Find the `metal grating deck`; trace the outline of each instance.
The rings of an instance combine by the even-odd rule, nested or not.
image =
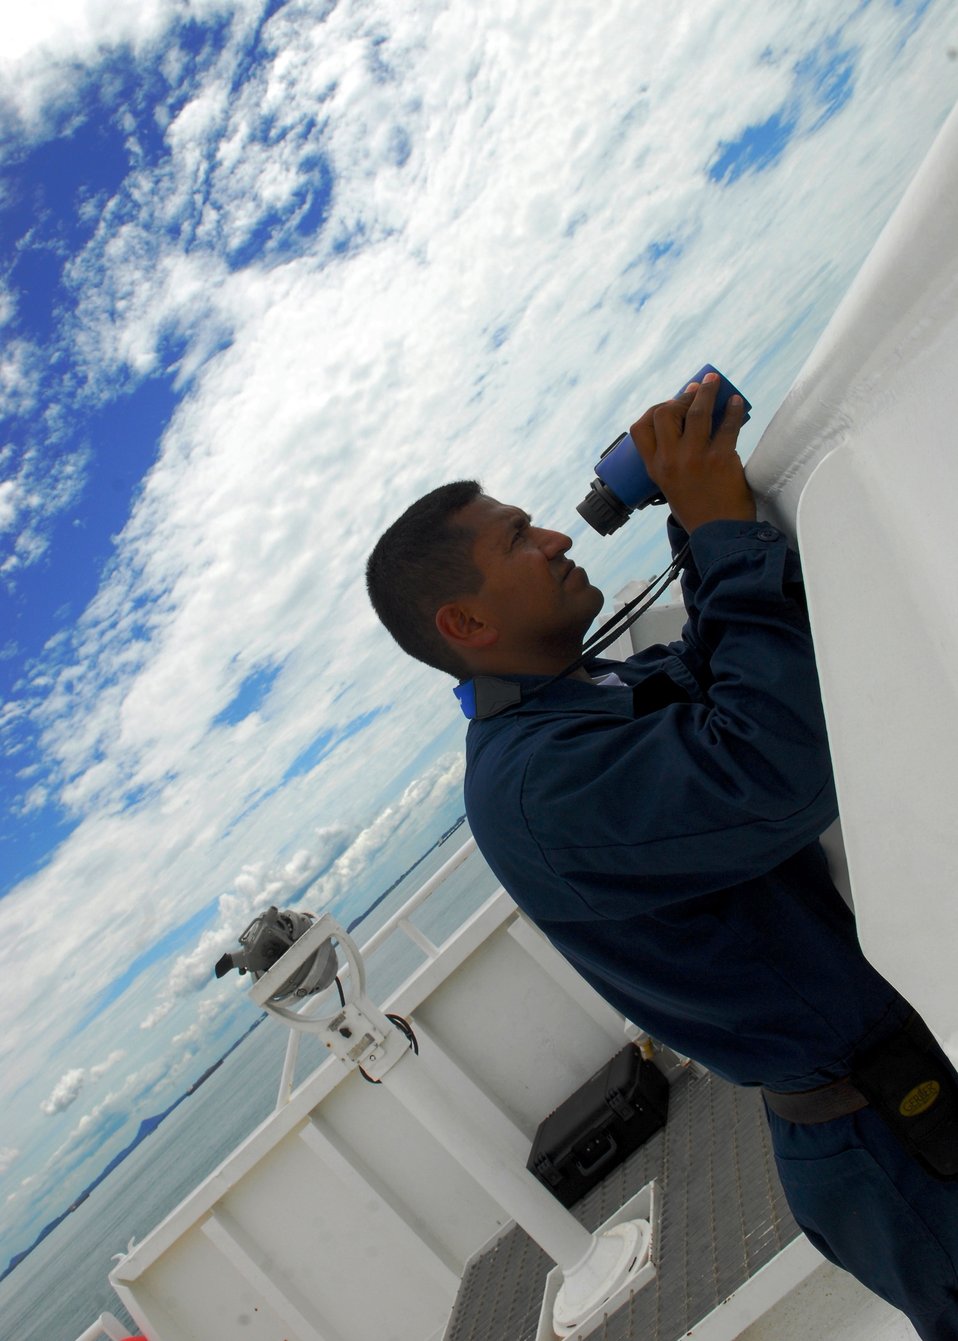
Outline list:
[[[801,1233],[789,1212],[776,1172],[759,1091],[733,1086],[711,1075],[686,1075],[673,1084],[667,1125],[573,1208],[573,1213],[590,1231],[598,1227],[625,1201],[655,1177],[662,1192],[662,1224],[657,1278],[591,1333],[595,1341],[676,1341]],[[534,1341],[546,1276],[553,1263],[518,1226],[468,1267],[443,1341]]]

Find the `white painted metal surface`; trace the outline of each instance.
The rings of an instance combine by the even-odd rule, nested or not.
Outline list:
[[[881,421],[892,402],[910,397],[909,370],[916,369],[947,339],[955,316],[958,174],[958,107],[954,108],[895,211],[748,461],[747,474],[752,488],[762,499],[765,515],[794,538],[799,499],[815,466],[857,432]],[[910,440],[904,444],[906,456],[912,451]]]
[[[872,961],[914,1003],[953,1054],[958,1056],[958,990],[953,948],[958,940],[958,847],[954,800],[958,790],[958,461],[954,391],[958,379],[958,115],[956,108],[750,461],[747,474],[772,519],[791,531],[797,523],[840,801],[852,890],[864,949]]]
[[[450,1059],[420,1023],[416,1029],[422,1051],[418,1058],[407,1057],[382,1080],[419,1124],[434,1134],[462,1167],[470,1171],[523,1228],[565,1271],[572,1271],[593,1248],[592,1236],[525,1168],[530,1145],[523,1131]]]
[[[381,1341],[439,1341],[468,1259],[511,1226],[501,1208],[438,1147],[386,1092],[370,1089],[332,1060],[312,1075],[241,1147],[114,1270],[110,1280],[150,1341],[204,1341],[207,1336],[242,1334],[245,1341],[348,1341],[367,1334]],[[500,890],[387,1003],[435,1039],[508,1125],[530,1141],[539,1119],[594,1071],[596,1064],[638,1032],[591,990]],[[744,1300],[735,1295],[701,1341],[733,1336],[731,1320],[745,1327],[802,1279],[818,1255],[793,1246],[774,1271],[767,1272]],[[835,1341],[858,1341],[840,1330],[828,1328]],[[493,1048],[489,1039],[507,1037],[510,1048]],[[631,1202],[612,1219],[632,1213]],[[905,1341],[891,1333],[881,1341]]]
[[[565,1273],[561,1295],[571,1331],[592,1310],[594,1294],[600,1303],[610,1297],[629,1272],[634,1243],[624,1241],[630,1230],[637,1239],[638,1228],[619,1225],[615,1236],[590,1234],[527,1169],[528,1141],[524,1134],[450,1058],[419,1022],[412,1036],[384,1014],[366,994],[363,955],[345,929],[326,912],[317,918],[301,936],[253,985],[249,994],[254,1003],[278,1017],[297,1033],[313,1032],[339,1061],[385,1087],[427,1133],[471,1175],[553,1260]],[[288,1007],[288,987],[297,971],[317,956],[327,964],[331,947],[347,960],[348,986],[339,1001],[307,1000],[296,1009]],[[506,1045],[523,1021],[518,1020],[500,1045]],[[439,958],[439,950],[429,942],[428,961]]]
[[[384,1086],[372,1088],[332,1059],[311,1076],[239,1149],[110,1274],[118,1295],[152,1341],[200,1341],[207,1336],[240,1335],[247,1341],[274,1341],[278,1334],[296,1341],[351,1341],[368,1334],[380,1341],[426,1341],[445,1326],[466,1262],[510,1222],[487,1188],[463,1171]],[[438,958],[426,962],[392,998],[387,1008],[410,1018],[510,1128],[521,1133],[526,1151],[540,1120],[622,1044],[625,1021],[598,998],[536,932],[523,928],[514,904],[500,891],[444,944]]]
[[[818,1266],[789,1292],[777,1300],[773,1298],[761,1316],[743,1331],[736,1334],[736,1341],[873,1341],[918,1341],[918,1336],[904,1315],[867,1290],[851,1276],[821,1259]]]
[[[822,1264],[823,1258],[807,1239],[801,1237],[794,1240],[770,1262],[753,1276],[739,1289],[687,1332],[688,1341],[735,1341],[751,1323],[762,1317],[779,1300],[808,1278]],[[809,1325],[802,1334],[804,1341],[810,1341],[817,1336]],[[822,1332],[822,1341],[832,1333]],[[775,1341],[786,1341],[783,1336]]]

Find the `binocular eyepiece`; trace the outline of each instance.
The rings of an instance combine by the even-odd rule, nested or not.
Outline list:
[[[595,467],[596,476],[587,495],[577,507],[579,513],[599,534],[608,535],[621,527],[633,512],[649,505],[665,503],[665,499],[658,486],[649,477],[641,457],[628,432],[621,434],[602,454]],[[730,397],[741,392],[719,372],[720,381],[712,416],[712,434],[718,430]],[[690,382],[701,382],[707,374],[718,372],[712,365],[705,365],[684,383],[676,395],[681,395]],[[751,404],[744,400],[744,423],[750,416]]]

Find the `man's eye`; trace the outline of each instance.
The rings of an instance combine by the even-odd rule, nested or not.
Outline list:
[[[512,539],[511,546],[514,548],[524,535],[526,529],[524,525],[517,527]]]

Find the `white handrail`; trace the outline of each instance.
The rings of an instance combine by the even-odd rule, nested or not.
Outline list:
[[[366,959],[387,940],[396,929],[405,930],[400,926],[403,921],[432,895],[435,891],[477,848],[475,839],[470,837],[443,866],[439,868],[371,938],[360,947],[360,953]]]

